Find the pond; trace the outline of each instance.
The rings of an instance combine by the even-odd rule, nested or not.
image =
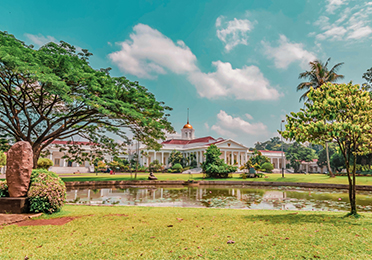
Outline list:
[[[192,207],[215,208],[259,209],[286,210],[349,211],[348,195],[346,190],[317,189],[286,187],[263,187],[223,186],[201,186],[197,187],[177,186],[150,187],[132,186],[109,186],[111,187],[67,189],[67,203],[98,205],[128,205],[162,207]],[[372,192],[360,191],[357,196],[357,203],[359,211],[372,212]]]

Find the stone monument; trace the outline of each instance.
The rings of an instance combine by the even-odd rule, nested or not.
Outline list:
[[[33,167],[33,153],[32,148],[29,142],[24,141],[20,141],[13,145],[7,153],[6,175],[6,179],[8,187],[9,197],[4,198],[0,198],[0,213],[23,213],[28,211],[28,205],[26,196],[29,188],[31,174]]]

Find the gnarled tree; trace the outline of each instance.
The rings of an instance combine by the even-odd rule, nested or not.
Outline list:
[[[111,77],[108,69],[95,70],[89,64],[88,59],[91,54],[86,49],[77,54],[75,47],[63,41],[57,44],[51,42],[36,50],[22,42],[6,32],[0,32],[0,134],[6,134],[18,141],[28,141],[32,146],[34,154],[34,167],[36,167],[41,151],[56,139],[68,139],[78,135],[94,143],[114,149],[115,145],[112,138],[108,138],[108,132],[127,141],[126,130],[130,130],[136,139],[155,149],[160,147],[156,140],[165,139],[165,132],[173,132],[173,128],[167,118],[167,111],[171,109],[155,99],[154,95],[144,87],[123,77]]]

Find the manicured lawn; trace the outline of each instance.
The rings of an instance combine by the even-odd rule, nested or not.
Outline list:
[[[341,218],[346,213],[314,212],[267,211],[223,209],[168,208],[101,206],[76,206],[66,205],[61,212],[51,216],[44,216],[40,218],[52,218],[70,216],[78,216],[74,220],[62,226],[29,226],[19,227],[15,225],[0,227],[0,259],[25,259],[25,255],[31,259],[177,259],[181,258],[198,259],[272,259],[276,258],[291,259],[372,259],[372,235],[372,214],[363,214],[361,219]],[[227,244],[227,240],[233,240],[236,244]]]
[[[284,179],[281,176],[281,174],[266,174],[267,178],[252,178],[242,179],[239,174],[233,174],[233,178],[223,179],[204,179],[206,180],[229,181],[248,181],[281,182],[294,182],[317,183],[347,184],[348,184],[347,176],[338,176],[334,178],[330,178],[326,175],[322,174],[312,174],[308,175],[300,174],[286,174]],[[100,174],[97,176],[94,174],[90,173],[88,174],[71,175],[67,176],[65,174],[62,178],[65,182],[72,181],[93,181],[98,180],[102,181],[115,180],[132,180],[129,174],[119,175]],[[177,174],[161,173],[157,173],[156,176],[159,180],[187,180],[190,178],[189,174]],[[357,185],[372,185],[372,177],[357,177]],[[148,174],[146,173],[141,173],[137,175],[137,180],[147,180]],[[192,174],[192,179],[199,180],[203,180],[203,174]]]

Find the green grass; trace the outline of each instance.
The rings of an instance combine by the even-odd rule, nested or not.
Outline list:
[[[50,216],[44,216],[40,218],[51,218],[67,216],[80,216],[74,220],[62,226],[35,226],[19,227],[15,225],[0,227],[0,259],[24,259],[26,255],[31,259],[177,259],[181,258],[196,259],[313,259],[317,258],[342,259],[372,259],[372,235],[372,214],[363,213],[361,219],[343,218],[346,213],[322,212],[311,212],[267,211],[223,209],[172,208],[75,206],[66,205],[61,212]],[[233,240],[236,244],[227,244],[227,240]],[[128,216],[118,216],[109,214],[124,214]]]
[[[242,179],[239,174],[233,174],[233,178],[223,179],[203,179],[203,174],[192,174],[192,179],[197,180],[205,180],[228,181],[245,181],[268,182],[294,182],[317,183],[344,184],[348,184],[347,176],[338,176],[334,178],[330,178],[326,175],[322,174],[312,174],[308,175],[300,174],[286,174],[284,179],[281,176],[281,174],[266,174],[267,178],[252,178]],[[100,174],[97,176],[91,173],[86,174],[72,175],[61,177],[65,182],[74,181],[98,181],[121,180],[132,180],[129,174],[122,175],[118,175]],[[190,178],[189,174],[177,174],[161,173],[157,173],[156,176],[159,180],[181,180],[185,181]],[[357,177],[357,185],[372,185],[372,177],[363,177],[359,176],[361,177]],[[147,180],[148,174],[146,173],[141,173],[137,175],[137,180]]]

